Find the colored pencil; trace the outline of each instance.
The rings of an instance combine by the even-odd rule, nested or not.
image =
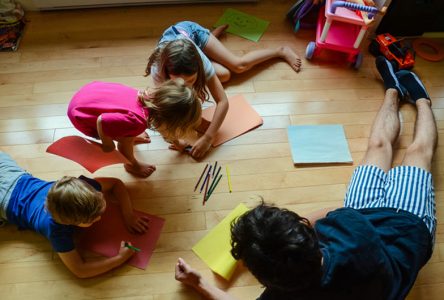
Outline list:
[[[198,193],[201,193],[205,185],[206,181],[210,179],[209,177],[211,176],[211,172],[212,166],[210,165],[204,180],[200,189],[200,192]]]
[[[202,203],[204,206],[207,199],[207,195],[209,183],[210,179],[208,178],[212,175],[209,173],[207,174],[208,180],[206,180],[205,190],[203,198],[203,201]]]
[[[125,242],[125,247],[126,247],[134,251],[139,252],[142,250],[140,249],[128,244],[129,243]]]
[[[226,171],[228,182],[229,190],[230,194],[232,191],[231,180],[229,170],[227,165],[226,167]]]
[[[209,191],[205,201],[209,201],[208,200],[217,186],[217,185],[222,177],[222,175],[221,173],[215,182],[212,189],[209,190],[211,191]]]
[[[216,161],[214,166],[213,173],[213,177],[215,177],[215,174],[217,166],[217,161]],[[217,175],[216,176],[217,178]]]
[[[207,163],[199,178],[199,179],[194,188],[194,190],[195,192],[205,172],[208,167],[209,164]]]
[[[219,168],[215,175],[216,176],[213,176],[214,179],[213,180],[209,187],[209,191],[211,191],[214,185],[216,180],[215,180],[218,176],[220,172],[221,168],[221,166],[219,166]]]

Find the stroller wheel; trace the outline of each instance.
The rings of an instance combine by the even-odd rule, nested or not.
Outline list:
[[[360,65],[361,66],[363,59],[363,55],[362,53],[358,53],[353,64],[352,65],[353,68],[355,69],[359,69]]]
[[[305,56],[309,61],[313,56],[316,49],[316,45],[315,42],[311,41],[313,42],[309,42],[309,44],[307,46]]]

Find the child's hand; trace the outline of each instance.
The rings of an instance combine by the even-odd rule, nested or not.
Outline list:
[[[188,145],[189,147],[189,144],[184,140],[175,140],[169,147],[169,149],[174,150],[181,152],[183,152]]]
[[[125,243],[128,243],[130,246],[131,244],[132,243],[128,242],[121,241],[121,244],[118,255],[119,256],[125,260],[125,261],[131,257],[131,256],[136,252],[125,246]]]
[[[183,283],[194,287],[198,286],[202,278],[202,276],[197,271],[193,269],[181,258],[179,258],[176,264],[175,269],[175,279]]]
[[[148,217],[144,216],[138,217],[132,214],[129,216],[124,218],[125,222],[125,224],[129,232],[135,234],[142,234],[146,232],[148,230],[149,226],[149,221]]]
[[[191,150],[191,155],[196,158],[200,158],[202,157],[207,153],[211,146],[212,139],[208,137],[208,136],[204,134],[196,141]]]

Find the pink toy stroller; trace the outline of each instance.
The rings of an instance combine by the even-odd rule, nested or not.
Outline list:
[[[326,5],[320,9],[317,25],[316,42],[311,42],[307,45],[305,57],[310,60],[317,53],[322,49],[328,49],[341,52],[348,53],[348,60],[356,70],[359,68],[362,62],[363,56],[359,48],[362,40],[375,14],[379,12],[378,8],[372,6],[368,6],[351,2],[332,0],[326,0]],[[363,13],[359,15],[356,11],[368,12],[368,16]]]

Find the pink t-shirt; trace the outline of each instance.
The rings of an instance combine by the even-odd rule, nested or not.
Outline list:
[[[148,108],[143,107],[138,98],[138,90],[121,84],[95,81],[82,87],[73,97],[68,107],[68,116],[75,127],[84,134],[93,137],[98,138],[97,125],[97,119],[101,115],[102,125],[102,129],[104,134],[114,139],[121,137],[133,137],[139,135],[147,129],[147,122],[149,115]]]

